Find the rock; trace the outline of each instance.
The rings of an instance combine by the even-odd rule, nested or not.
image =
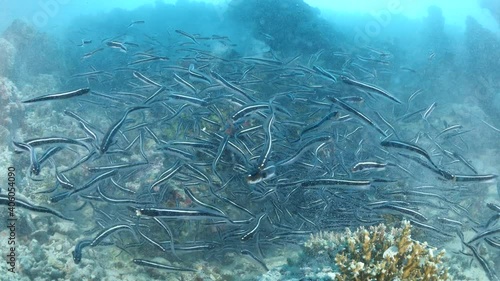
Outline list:
[[[11,69],[13,68],[15,61],[15,56],[17,51],[13,44],[4,38],[0,38],[0,76],[6,76]]]

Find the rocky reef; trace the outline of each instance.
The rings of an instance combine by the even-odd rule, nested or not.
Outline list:
[[[65,69],[61,49],[55,39],[45,33],[38,31],[36,28],[21,20],[17,19],[12,22],[9,26],[2,34],[0,41],[0,57],[0,63],[8,62],[4,67],[0,66],[0,75],[8,77],[18,85],[32,76],[43,74],[58,74]]]
[[[500,2],[496,0],[482,0],[481,2],[481,6],[489,10],[492,15],[496,20],[499,25],[500,25]]]
[[[465,45],[467,52],[467,60],[464,68],[467,70],[464,76],[469,82],[465,84],[464,91],[468,96],[472,96],[485,113],[491,116],[498,116],[498,106],[500,102],[498,99],[498,91],[500,84],[499,80],[500,76],[497,71],[490,71],[488,70],[499,69],[500,65],[500,57],[498,50],[500,47],[500,41],[494,33],[481,25],[473,17],[468,17],[466,22]]]
[[[0,128],[2,131],[6,130],[13,134],[13,130],[22,126],[24,110],[24,106],[20,102],[20,93],[14,83],[7,78],[0,76],[0,102],[2,105],[2,109],[0,112]],[[9,139],[2,139],[2,144],[8,143]],[[1,135],[6,137],[8,135]]]
[[[13,46],[14,45],[4,38],[0,38],[0,76],[4,76],[14,65],[14,60],[16,53],[16,48]]]
[[[249,1],[233,0],[230,4],[227,12],[230,18],[235,19],[239,24],[244,23],[250,30],[254,38],[260,40],[270,46],[272,50],[279,50],[287,55],[294,56],[299,53],[306,54],[311,54],[316,52],[321,49],[326,49],[330,48],[338,41],[340,34],[336,32],[330,24],[319,16],[319,10],[313,8],[301,0],[282,1],[266,0]]]

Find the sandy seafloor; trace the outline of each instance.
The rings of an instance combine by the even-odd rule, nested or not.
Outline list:
[[[81,263],[74,264],[71,253],[77,241],[87,237],[83,232],[94,227],[91,210],[85,208],[77,213],[78,218],[72,223],[51,216],[38,214],[18,209],[17,248],[17,274],[7,273],[7,263],[0,262],[0,280],[187,280],[283,280],[284,276],[289,280],[313,280],[321,277],[327,280],[331,269],[290,268],[286,266],[287,260],[301,255],[301,245],[278,247],[272,252],[267,254],[264,259],[270,271],[266,273],[258,264],[241,256],[230,254],[215,259],[201,255],[188,257],[182,265],[190,264],[199,273],[171,273],[160,270],[140,267],[132,263],[130,255],[114,246],[101,246],[87,249]],[[45,135],[72,135],[79,129],[63,115],[61,108],[54,108],[51,103],[42,103],[36,106],[21,104],[20,101],[29,97],[60,91],[60,80],[66,79],[52,74],[39,73],[32,76],[25,76],[16,83],[5,77],[0,77],[0,100],[3,109],[0,113],[0,171],[3,190],[8,166],[14,166],[17,171],[16,181],[18,188],[17,196],[38,204],[51,206],[65,213],[65,208],[74,208],[74,204],[47,205],[47,195],[40,195],[35,192],[49,188],[53,183],[53,170],[48,163],[42,169],[42,175],[51,175],[40,181],[33,181],[27,178],[28,159],[25,154],[15,154],[10,141]],[[485,106],[486,102],[480,94],[463,90],[473,88],[466,79],[457,79],[460,84],[453,86],[448,85],[448,89],[458,91],[457,98],[441,102],[430,117],[430,123],[440,128],[442,123],[459,124],[472,131],[462,136],[468,148],[464,154],[481,174],[498,174],[500,170],[500,133],[488,127],[483,120],[499,128],[500,122],[498,101],[490,100],[494,108]],[[443,247],[447,253],[447,264],[450,268],[450,273],[457,280],[488,280],[482,268],[472,257],[461,254],[462,244],[458,238],[454,238]],[[476,184],[477,192],[470,193],[466,207],[474,218],[484,223],[493,213],[484,207],[486,203],[500,203],[500,191],[496,182]],[[500,258],[499,251],[484,247],[478,250],[499,272]],[[9,232],[3,227],[0,232],[0,251],[4,257]],[[406,128],[417,129],[423,127],[422,122],[405,123]],[[500,96],[500,89],[493,83],[488,91],[494,91],[493,98]],[[463,228],[467,241],[474,235],[473,229]],[[0,219],[6,221],[6,211],[1,210]],[[311,279],[301,279],[310,272]]]

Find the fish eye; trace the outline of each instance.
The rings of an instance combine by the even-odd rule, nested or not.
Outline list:
[[[35,166],[31,168],[31,173],[35,175],[39,175],[40,171],[41,170],[37,167]]]

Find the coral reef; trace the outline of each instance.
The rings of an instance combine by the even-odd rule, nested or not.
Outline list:
[[[411,224],[404,220],[401,228],[392,228],[389,232],[383,224],[367,228],[361,227],[355,232],[347,230],[342,234],[323,232],[314,235],[304,244],[306,255],[316,254],[326,256],[337,265],[339,272],[336,276],[336,280],[448,280],[448,272],[443,263],[444,251],[436,252],[435,248],[429,247],[426,242],[422,243],[411,239]]]
[[[482,0],[481,2],[481,6],[489,10],[492,15],[496,20],[499,26],[500,26],[500,2],[495,0]]]
[[[16,48],[13,46],[14,45],[4,38],[0,38],[0,76],[4,76],[11,70],[14,65],[15,62]]]
[[[14,133],[13,130],[22,126],[21,122],[23,122],[24,106],[20,102],[20,94],[17,88],[13,82],[6,78],[0,76],[0,102],[2,105],[2,109],[0,112],[0,127],[3,127],[12,134]],[[2,138],[3,143],[8,140]]]
[[[23,95],[22,99],[27,99],[27,98],[39,95],[44,95],[57,92],[63,91],[62,87],[57,75],[45,74],[41,74],[28,77],[23,81],[24,83],[20,86],[20,90]]]
[[[8,77],[17,84],[20,85],[28,78],[33,75],[59,73],[65,70],[65,65],[63,59],[61,49],[54,39],[46,34],[38,31],[32,26],[21,20],[14,20],[8,28],[3,32],[2,37],[10,43],[16,51],[15,52],[14,61],[15,67],[11,67],[8,72]]]
[[[468,82],[463,89],[467,96],[472,96],[485,113],[492,116],[496,116],[498,111],[498,103],[495,103],[495,100],[498,95],[498,90],[500,85],[499,80],[500,77],[497,71],[485,71],[491,69],[498,69],[500,66],[500,57],[498,50],[500,47],[500,41],[496,35],[491,31],[485,28],[472,17],[468,17],[466,22],[465,43],[468,54],[468,58],[466,62],[467,76]]]
[[[316,52],[320,49],[327,49],[332,47],[340,35],[334,31],[331,25],[323,19],[319,17],[319,11],[312,8],[301,0],[282,1],[266,0],[249,1],[233,0],[229,6],[228,13],[229,17],[235,19],[239,22],[243,22],[247,24],[253,34],[254,37],[266,43],[274,50],[279,50],[284,53],[293,56],[299,53],[311,54]],[[287,29],[287,33],[282,31]]]
[[[3,37],[13,44],[17,49],[21,49],[27,47],[30,42],[36,40],[37,33],[35,28],[31,26],[27,23],[19,19],[15,19],[11,24],[3,33]]]

